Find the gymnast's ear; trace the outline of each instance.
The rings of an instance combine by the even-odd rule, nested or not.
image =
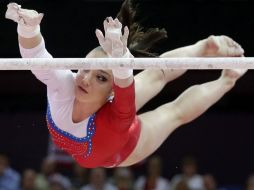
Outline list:
[[[112,89],[112,91],[109,97],[108,96],[108,101],[112,102],[114,98],[114,91]]]

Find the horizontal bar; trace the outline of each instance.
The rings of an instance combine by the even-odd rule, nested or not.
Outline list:
[[[223,57],[218,58],[12,58],[0,59],[0,70],[35,70],[58,69],[69,69],[73,70],[80,69],[86,69],[90,70],[95,69],[105,69],[122,68],[145,69],[228,69],[232,68],[239,69],[254,69],[254,57]]]

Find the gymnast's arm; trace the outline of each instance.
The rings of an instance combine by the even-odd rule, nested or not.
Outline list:
[[[133,74],[132,69],[123,69],[119,68],[121,69],[114,69],[112,70],[114,79],[114,83],[113,87],[114,93],[114,97],[113,101],[111,105],[111,109],[113,114],[111,114],[112,119],[111,126],[117,128],[115,129],[124,130],[128,130],[131,125],[133,121],[136,114],[135,99],[135,91],[134,78]],[[126,52],[125,57],[133,57],[127,48],[127,54]]]
[[[45,43],[43,38],[40,32],[39,34],[32,38],[25,38],[19,35],[18,36],[20,52],[22,57],[25,58],[52,58],[52,56],[47,50],[45,46]]]
[[[112,130],[116,131],[123,132],[129,129],[134,119],[136,114],[135,97],[135,90],[134,77],[132,73],[127,75],[126,76],[126,71],[117,70],[113,70],[113,75],[114,79],[113,86],[114,97],[112,101],[108,103],[107,104],[104,110],[104,115],[107,115],[107,119],[109,122],[109,126]],[[123,77],[125,74],[126,78]]]
[[[23,58],[53,58],[48,52],[45,47],[45,43],[43,38],[40,32],[40,24],[43,17],[43,14],[37,12],[33,10],[24,9],[19,5],[15,3],[11,3],[6,6],[8,7],[5,16],[9,19],[14,21],[18,23],[18,36],[20,52]],[[67,86],[66,82],[64,82],[64,79],[71,79],[72,75],[71,71],[56,70],[52,70],[48,69],[49,70],[32,70],[33,74],[42,82],[47,85],[49,91],[53,90],[54,91],[58,89],[67,89],[63,87],[65,85]],[[62,96],[65,94],[63,91]],[[67,80],[70,81],[72,80]]]
[[[32,72],[36,77],[38,79],[42,82],[47,85],[48,93],[57,95],[58,98],[70,98],[69,93],[72,91],[68,88],[73,85],[71,85],[74,79],[73,74],[70,70],[59,70],[49,69],[46,69],[42,70],[32,70]],[[52,58],[52,56],[46,49],[44,40],[41,34],[39,32],[39,34],[32,38],[23,38],[23,37],[19,35],[19,44],[20,52],[23,58]]]
[[[132,69],[124,68],[117,68],[112,70],[114,81],[113,88],[114,94],[114,98],[112,102],[107,104],[109,109],[108,113],[112,113],[108,117],[110,124],[109,126],[115,130],[123,131],[128,130],[132,123],[136,114],[135,99],[135,89],[133,71]],[[96,35],[100,44],[102,48],[109,57],[116,57],[129,58],[133,57],[129,51],[127,47],[127,42],[129,31],[127,27],[124,28],[124,32],[123,36],[121,31],[122,25],[118,19],[112,19],[112,17],[108,17],[104,22],[105,38],[101,30],[96,30]]]
[[[110,123],[109,127],[117,131],[124,131],[128,130],[133,122],[136,115],[135,98],[135,85],[133,80],[133,83],[127,87],[126,88],[122,88],[116,85],[115,84],[113,88],[114,92],[114,98],[111,104],[110,105],[110,113],[109,119]]]

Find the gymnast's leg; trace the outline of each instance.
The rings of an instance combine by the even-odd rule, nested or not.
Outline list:
[[[223,70],[221,76],[217,80],[205,83],[200,85],[196,85],[189,88],[185,91],[174,101],[163,105],[152,111],[139,115],[139,118],[141,122],[141,133],[136,147],[129,157],[120,166],[125,166],[130,165],[142,160],[154,152],[167,138],[172,132],[180,126],[189,122],[193,120],[205,112],[209,108],[214,104],[223,96],[234,86],[236,81],[247,71],[245,70]]]
[[[187,46],[170,51],[163,53],[160,57],[166,58],[167,57],[216,57],[214,56],[229,57],[242,56],[244,52],[240,45],[230,38],[226,36],[211,36],[206,39],[199,41],[193,45]],[[160,92],[167,83],[179,77],[184,74],[188,70],[176,70],[172,69],[166,70],[161,70],[145,70],[141,72],[135,76],[136,100],[136,109],[138,110],[145,104]]]

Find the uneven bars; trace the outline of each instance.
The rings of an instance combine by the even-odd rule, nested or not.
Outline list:
[[[36,70],[59,69],[70,69],[74,70],[79,69],[86,69],[90,70],[95,69],[105,69],[122,68],[145,69],[228,69],[232,68],[237,69],[254,69],[254,57],[239,57],[199,58],[194,58],[10,58],[0,59],[0,70]]]

